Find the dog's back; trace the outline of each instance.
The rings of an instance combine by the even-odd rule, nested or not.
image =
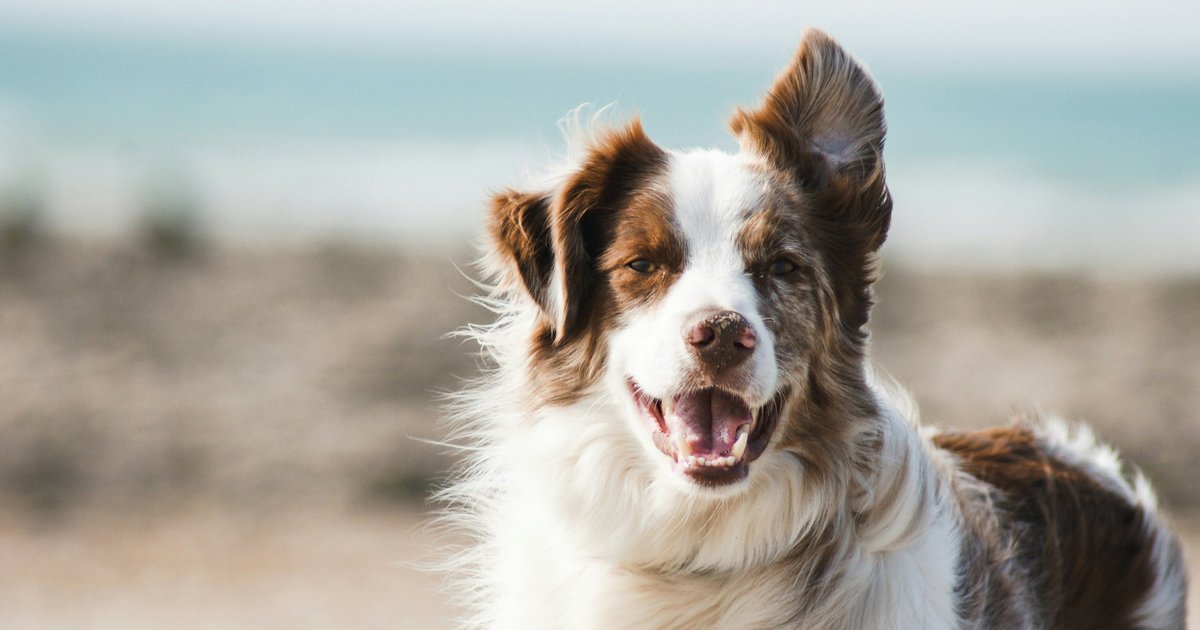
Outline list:
[[[1180,548],[1160,518],[1153,493],[1140,474],[1129,484],[1113,451],[1096,443],[1089,432],[1081,427],[1069,431],[1064,424],[1052,422],[1047,425],[1027,424],[968,433],[946,432],[933,436],[933,443],[953,455],[959,471],[980,484],[963,483],[958,490],[966,527],[973,532],[974,551],[963,558],[968,577],[963,585],[990,585],[973,595],[965,592],[963,602],[991,627],[1016,626],[1020,616],[1027,616],[1040,626],[1067,629],[1134,628],[1183,628],[1186,579]]]

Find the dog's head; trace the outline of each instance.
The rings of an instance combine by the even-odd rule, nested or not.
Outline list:
[[[597,393],[619,400],[617,418],[645,446],[643,454],[661,474],[682,482],[689,491],[725,495],[743,486],[758,460],[782,449],[804,450],[804,443],[831,442],[841,431],[831,407],[871,404],[862,392],[862,356],[876,253],[885,238],[891,210],[883,169],[884,124],[881,95],[867,73],[826,34],[809,30],[792,64],[781,74],[758,109],[736,112],[730,125],[742,148],[736,155],[713,151],[668,152],[651,141],[637,121],[593,141],[579,164],[552,191],[504,191],[493,199],[490,234],[503,285],[538,312],[525,363],[531,392],[542,405],[566,405]]]

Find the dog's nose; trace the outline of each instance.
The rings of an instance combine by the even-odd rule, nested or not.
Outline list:
[[[689,325],[685,327],[685,340],[702,361],[715,370],[721,370],[733,367],[742,363],[752,355],[757,341],[755,332],[747,319],[739,313],[729,310],[702,313]]]

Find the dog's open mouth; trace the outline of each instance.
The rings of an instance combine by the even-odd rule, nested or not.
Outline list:
[[[658,399],[648,396],[631,379],[627,384],[650,429],[652,441],[657,448],[675,461],[675,469],[701,485],[714,486],[727,485],[745,478],[749,471],[749,464],[763,453],[777,424],[784,396],[783,391],[759,409],[753,409],[739,396],[714,387],[673,395],[667,399]]]

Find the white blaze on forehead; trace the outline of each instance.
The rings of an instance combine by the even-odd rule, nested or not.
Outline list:
[[[757,159],[741,154],[733,155],[713,150],[698,150],[685,153],[673,153],[670,159],[668,179],[677,223],[686,238],[689,254],[689,264],[728,262],[729,255],[735,254],[740,258],[736,243],[738,234],[748,212],[762,205],[765,189],[765,180],[754,167]]]
[[[677,224],[684,239],[687,257],[682,275],[671,293],[686,293],[689,303],[679,306],[695,310],[710,308],[733,309],[755,320],[757,314],[756,293],[752,282],[745,272],[745,262],[738,246],[738,237],[748,214],[763,204],[765,180],[754,168],[753,159],[741,154],[733,155],[717,151],[693,151],[671,155],[668,179]]]

